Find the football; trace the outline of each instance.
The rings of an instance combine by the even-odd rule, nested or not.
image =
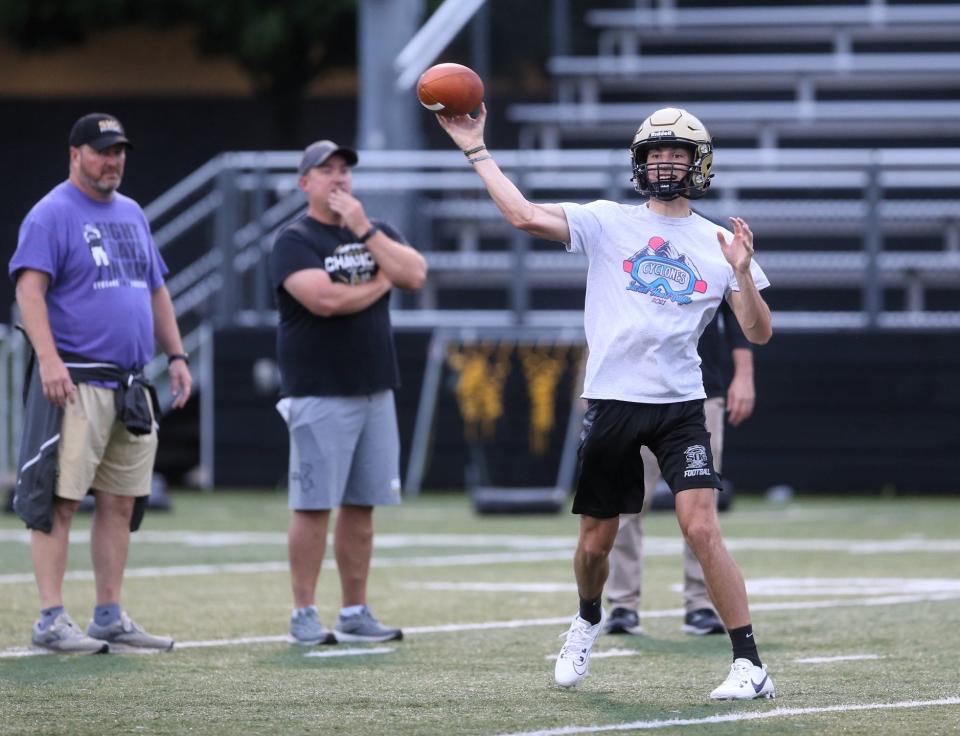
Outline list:
[[[427,109],[444,116],[457,116],[471,113],[481,104],[484,94],[484,86],[480,77],[471,68],[455,63],[441,63],[426,70],[419,79],[417,86],[417,95],[420,102]]]

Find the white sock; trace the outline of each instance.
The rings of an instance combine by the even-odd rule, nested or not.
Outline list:
[[[296,618],[307,614],[312,611],[314,613],[318,612],[316,605],[310,605],[294,609],[293,613],[293,617]]]
[[[352,616],[361,613],[365,607],[365,605],[361,604],[359,605],[355,605],[342,608],[340,612],[340,616],[347,617]]]

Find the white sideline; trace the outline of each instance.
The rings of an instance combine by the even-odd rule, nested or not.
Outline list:
[[[800,708],[778,708],[767,711],[744,711],[701,718],[654,720],[615,724],[583,726],[569,726],[535,731],[513,732],[497,736],[568,736],[573,734],[647,730],[673,727],[760,720],[829,713],[843,713],[876,710],[887,710],[960,705],[960,697],[951,697],[933,700],[920,700],[885,703],[851,704],[832,706]]]
[[[882,606],[926,602],[948,601],[960,599],[960,591],[940,594],[888,596],[825,601],[802,601],[752,604],[751,610],[785,611],[868,606]],[[559,617],[542,618],[412,627],[402,627],[405,635],[418,634],[450,633],[499,629],[510,629],[541,626],[563,626],[569,624],[570,615]],[[288,635],[267,635],[215,640],[177,642],[173,650],[267,643],[289,642]],[[16,647],[0,651],[0,659],[45,654],[41,651],[27,650],[23,647]],[[643,618],[656,618],[682,616],[683,609],[665,609],[656,611],[643,611]]]

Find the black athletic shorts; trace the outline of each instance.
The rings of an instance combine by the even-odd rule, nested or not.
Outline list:
[[[691,488],[720,488],[720,480],[714,469],[709,432],[705,428],[703,400],[664,404],[647,404],[610,400],[590,399],[584,416],[579,449],[579,477],[572,512],[599,518],[610,518],[623,513],[640,513],[644,496],[644,474],[640,451],[642,446],[648,446],[657,459],[664,479],[674,493]]]

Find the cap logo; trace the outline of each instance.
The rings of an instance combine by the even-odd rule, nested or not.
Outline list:
[[[113,119],[104,119],[97,122],[101,133],[113,132],[121,134],[123,133],[122,129],[118,121]]]

